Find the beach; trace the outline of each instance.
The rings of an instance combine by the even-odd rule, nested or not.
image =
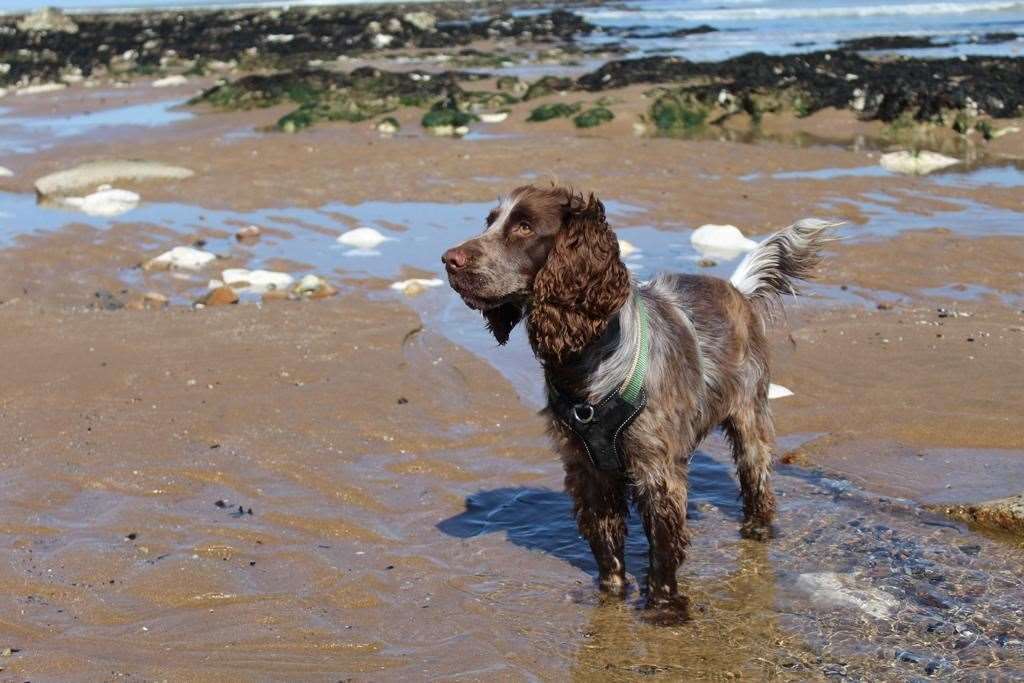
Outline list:
[[[1024,123],[1018,105],[995,90],[1021,77],[1014,53],[948,59],[935,72],[977,69],[1006,75],[977,91],[931,86],[894,109],[893,75],[924,67],[909,57],[847,51],[826,60],[847,67],[823,76],[825,51],[778,57],[777,70],[743,81],[744,62],[691,62],[651,52],[641,75],[629,37],[593,38],[586,9],[549,17],[533,6],[511,23],[499,13],[465,20],[456,4],[395,10],[345,9],[318,24],[296,9],[267,19],[256,9],[230,18],[241,26],[281,21],[279,37],[244,61],[248,43],[202,42],[225,52],[175,61],[143,31],[125,30],[124,69],[91,52],[71,80],[60,60],[23,62],[0,106],[0,293],[0,346],[7,378],[0,394],[4,563],[0,567],[0,674],[13,680],[140,678],[144,680],[563,680],[732,677],[790,679],[1019,676],[1024,669],[1020,529],[987,504],[1020,495],[1024,472],[1024,203]],[[541,375],[520,329],[502,349],[444,281],[441,251],[480,231],[498,196],[523,183],[565,182],[602,198],[638,282],[666,270],[729,276],[743,252],[699,250],[689,238],[701,224],[733,224],[755,241],[807,215],[843,223],[814,279],[772,332],[773,381],[794,393],[771,402],[778,434],[779,537],[766,544],[740,539],[738,491],[723,436],[714,434],[691,461],[690,523],[695,540],[679,579],[694,608],[690,623],[666,628],[643,623],[636,586],[622,603],[598,598],[589,548],[576,532],[559,464],[543,433]],[[113,179],[41,193],[40,178],[102,160],[122,163]],[[956,162],[928,174],[901,173],[886,154],[929,151]],[[159,257],[177,247],[212,255],[197,268],[159,266]],[[630,572],[645,565],[644,533],[634,518],[626,551]],[[343,48],[306,47],[323,27],[353,39]],[[381,239],[371,246],[337,241],[348,231],[370,227]],[[436,13],[448,47],[412,12]],[[187,19],[205,37],[227,15]],[[285,275],[288,284],[259,287],[253,270]],[[128,160],[146,162],[149,179],[122,170]],[[71,14],[86,45],[90,19]]]

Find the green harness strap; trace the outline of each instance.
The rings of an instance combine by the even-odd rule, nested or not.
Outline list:
[[[646,305],[639,292],[634,292],[634,299],[639,320],[639,340],[638,349],[633,364],[633,371],[619,392],[623,399],[632,405],[637,405],[640,397],[640,393],[643,388],[647,369],[649,362],[649,318]]]

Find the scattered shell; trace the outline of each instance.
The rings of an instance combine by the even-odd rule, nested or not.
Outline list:
[[[63,205],[80,210],[90,216],[109,217],[120,215],[136,208],[141,199],[138,194],[130,191],[112,188],[104,186],[96,192],[82,197],[66,197],[60,200]]]
[[[294,278],[287,273],[263,270],[227,269],[222,272],[222,279],[225,284],[239,291],[262,293],[269,291],[286,289],[294,283]]]
[[[185,179],[193,176],[194,172],[189,169],[155,162],[127,160],[110,160],[85,163],[71,169],[50,174],[39,179],[35,183],[36,192],[42,196],[52,196],[104,184],[127,180],[137,181],[162,179],[171,180]]]
[[[235,290],[228,286],[221,286],[208,292],[196,302],[196,306],[213,306],[235,304],[239,302],[239,295]]]
[[[146,270],[161,270],[172,269],[197,271],[216,260],[215,254],[186,246],[178,246],[146,262],[142,267]]]
[[[256,241],[261,235],[261,229],[255,225],[249,225],[249,226],[242,228],[236,232],[235,237],[239,242],[248,241]]]
[[[410,297],[419,295],[429,288],[437,287],[443,284],[442,280],[435,278],[426,279],[420,278],[414,278],[392,283],[389,287],[394,290],[401,291]]]
[[[784,398],[795,395],[792,391],[783,386],[775,384],[770,384],[768,394],[768,399],[770,400]]]
[[[185,76],[179,75],[173,75],[152,81],[152,87],[158,88],[162,88],[183,86],[188,84],[188,80]]]
[[[341,244],[365,251],[374,249],[384,242],[393,240],[373,228],[365,227],[360,227],[344,233],[337,238],[337,242]]]
[[[618,242],[620,257],[624,259],[641,252],[640,248],[625,240],[619,239]]]
[[[757,246],[757,242],[746,238],[736,226],[726,225],[706,224],[695,230],[691,235],[691,242],[702,256],[728,260],[753,249]]]
[[[961,163],[957,159],[933,152],[927,151],[921,151],[916,153],[909,151],[900,151],[881,155],[880,166],[891,172],[912,175],[923,175]]]

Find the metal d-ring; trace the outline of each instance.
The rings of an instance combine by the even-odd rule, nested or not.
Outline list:
[[[583,424],[589,423],[593,420],[595,413],[594,406],[587,404],[578,404],[573,407],[573,415],[577,421]],[[581,415],[581,411],[583,411],[583,415]]]

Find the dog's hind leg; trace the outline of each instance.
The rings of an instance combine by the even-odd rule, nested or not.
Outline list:
[[[723,427],[731,442],[743,499],[744,523],[740,532],[747,538],[766,540],[771,534],[771,525],[775,510],[775,499],[770,480],[772,463],[771,447],[774,439],[774,429],[771,416],[763,401],[748,403],[723,422]]]
[[[596,561],[599,573],[599,587],[604,592],[615,595],[624,595],[626,588],[624,556],[627,527],[628,505],[625,482],[618,473],[606,473],[593,470],[583,457],[574,453],[563,458],[566,473],[565,486],[573,501],[575,515],[581,535],[588,541]]]

